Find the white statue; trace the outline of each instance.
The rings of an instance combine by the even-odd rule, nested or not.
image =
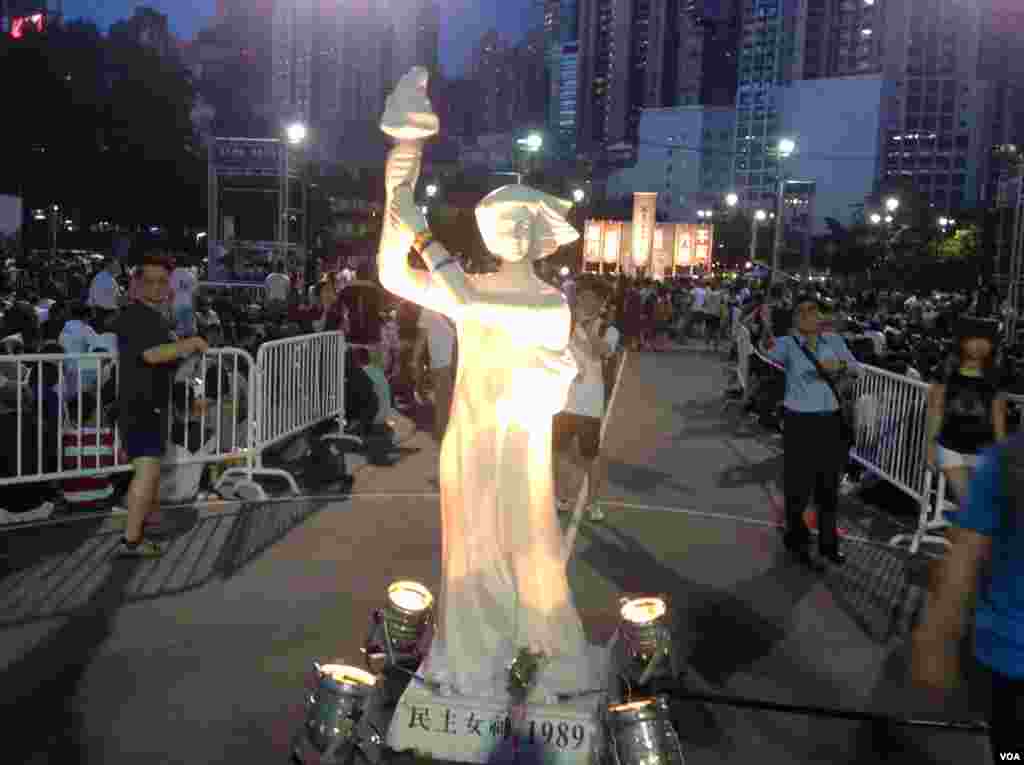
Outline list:
[[[457,329],[459,360],[450,423],[442,444],[440,478],[443,537],[443,574],[435,639],[420,674],[461,695],[504,698],[507,694],[509,666],[522,650],[545,655],[532,698],[540,699],[606,687],[606,651],[588,644],[572,600],[561,550],[562,537],[555,510],[552,476],[552,416],[562,409],[578,368],[567,350],[571,320],[564,296],[535,276],[533,263],[579,237],[565,219],[571,203],[522,185],[507,186],[491,193],[477,207],[476,216],[486,247],[504,262],[499,273],[469,277],[441,244],[430,239],[428,225],[413,196],[425,139],[439,129],[426,96],[427,72],[416,67],[401,80],[388,102],[381,129],[399,141],[388,156],[386,174],[388,210],[379,253],[380,283],[394,294],[451,317]],[[408,267],[409,247],[419,250],[430,271]]]

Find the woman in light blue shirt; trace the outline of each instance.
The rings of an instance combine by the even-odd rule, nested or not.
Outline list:
[[[798,560],[818,571],[821,566],[811,558],[809,551],[810,533],[803,519],[803,514],[813,494],[817,508],[820,552],[823,558],[839,566],[845,559],[839,548],[836,521],[840,472],[845,462],[848,445],[842,442],[840,403],[808,354],[816,357],[823,371],[836,382],[844,375],[859,372],[859,366],[841,336],[829,333],[819,334],[820,307],[815,297],[799,297],[794,310],[794,331],[789,335],[768,341],[767,357],[785,368],[784,441],[785,546]]]

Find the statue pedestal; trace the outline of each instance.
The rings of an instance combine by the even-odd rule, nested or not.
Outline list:
[[[402,695],[387,733],[387,746],[396,751],[414,751],[418,755],[440,760],[481,765],[522,762],[525,755],[532,765],[596,765],[604,748],[605,738],[601,714],[607,702],[606,695],[591,695],[556,704],[527,704],[523,721],[515,721],[510,699],[478,698],[456,695],[442,696],[414,681]]]

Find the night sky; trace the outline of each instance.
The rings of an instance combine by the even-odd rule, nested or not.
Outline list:
[[[517,42],[529,27],[541,23],[541,14],[532,0],[440,0],[442,21],[441,44],[442,66],[447,74],[459,74],[469,60],[476,41],[490,28],[497,28],[505,38]],[[168,15],[172,31],[181,38],[190,39],[215,12],[216,0],[86,0],[65,0],[65,16],[69,18],[87,17],[92,19],[105,29],[113,22],[131,15],[137,5],[147,5]]]

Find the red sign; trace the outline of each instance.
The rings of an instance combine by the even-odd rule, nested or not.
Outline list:
[[[45,15],[41,13],[37,13],[28,16],[12,17],[10,27],[10,36],[14,39],[21,39],[31,30],[41,34],[44,30],[46,25]]]

